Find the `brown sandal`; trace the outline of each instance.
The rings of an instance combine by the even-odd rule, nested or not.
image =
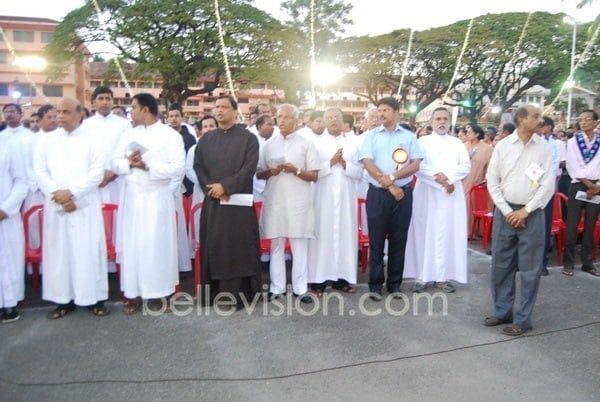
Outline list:
[[[600,270],[594,267],[590,269],[582,269],[582,271],[590,274],[594,276],[600,276]]]
[[[127,302],[126,303],[123,308],[123,313],[127,315],[132,315],[137,313],[141,310],[142,304],[142,302],[138,300],[131,300]]]
[[[572,268],[563,268],[562,273],[567,276],[573,276],[574,274],[574,269]]]
[[[346,293],[352,294],[356,292],[356,288],[348,285],[338,288],[333,288],[340,291]]]
[[[94,315],[100,317],[106,316],[110,314],[110,312],[106,306],[95,306],[90,308],[89,307],[90,312]]]
[[[47,315],[48,318],[53,320],[58,319],[59,319],[70,313],[74,311],[74,307],[72,308],[68,308],[60,306],[58,306]]]

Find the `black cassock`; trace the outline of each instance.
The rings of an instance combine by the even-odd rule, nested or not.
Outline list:
[[[218,292],[229,292],[239,297],[240,292],[251,298],[260,290],[260,281],[261,265],[259,251],[259,232],[257,218],[253,207],[221,205],[218,200],[208,196],[207,184],[221,183],[227,194],[253,193],[253,177],[256,171],[259,155],[259,146],[256,137],[245,128],[235,125],[228,130],[218,129],[209,132],[201,137],[196,148],[194,162],[194,169],[198,177],[200,186],[206,195],[201,212],[199,240],[201,249],[202,277],[203,291],[209,290],[211,301]]]

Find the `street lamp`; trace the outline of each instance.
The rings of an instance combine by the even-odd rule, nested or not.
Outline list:
[[[565,23],[573,25],[572,38],[571,60],[570,67],[570,71],[568,80],[565,84],[566,88],[568,86],[569,94],[568,92],[567,119],[567,129],[570,125],[571,121],[572,97],[572,91],[574,84],[574,66],[576,46],[576,28],[577,24],[574,18],[568,15],[566,15],[563,19],[564,24]]]
[[[336,83],[343,75],[343,71],[338,67],[334,65],[327,63],[319,63],[314,66],[313,75],[313,81],[321,86],[321,93],[323,97],[325,94],[325,87],[328,85],[332,85]],[[323,104],[325,104],[325,99],[320,99]]]

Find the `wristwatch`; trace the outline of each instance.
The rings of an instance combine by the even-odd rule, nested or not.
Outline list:
[[[528,206],[524,206],[524,210],[529,214],[532,212],[530,208]]]
[[[299,176],[301,173],[301,169],[298,169],[295,174],[297,175],[295,176]]]
[[[388,176],[391,181],[394,182],[396,179],[394,175],[395,174],[391,174]]]

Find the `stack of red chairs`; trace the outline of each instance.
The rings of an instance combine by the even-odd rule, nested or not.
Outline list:
[[[556,191],[553,197],[553,209],[551,229],[551,234],[555,239],[557,255],[557,260],[558,264],[562,264],[565,245],[566,233],[566,219],[563,218],[562,213],[562,202],[567,203],[569,197]],[[581,231],[584,230],[582,226]]]
[[[37,291],[40,287],[40,264],[42,260],[42,248],[43,226],[43,205],[35,205],[31,207],[23,214],[22,218],[24,226],[25,246],[25,263],[31,263],[32,267],[32,288]],[[37,215],[40,235],[40,243],[38,247],[32,248],[30,244],[30,229],[29,222],[33,215]]]
[[[480,184],[472,187],[469,193],[471,208],[472,222],[469,239],[473,239],[476,233],[478,226],[482,225],[482,249],[486,250],[491,240],[493,219],[493,215],[490,207],[491,203],[486,184]]]
[[[197,297],[201,281],[201,252],[199,240],[197,237],[199,233],[198,232],[198,228],[196,228],[196,222],[195,215],[201,211],[203,204],[199,203],[192,207],[190,211],[188,224],[191,232],[192,243],[194,259],[194,265],[193,269],[194,273],[194,289]]]
[[[363,207],[366,206],[366,200],[363,198],[358,198],[358,213],[357,217],[358,227],[358,244],[361,256],[361,270],[364,274],[367,271],[369,254],[369,239],[368,235],[363,232],[362,223],[362,215]]]

